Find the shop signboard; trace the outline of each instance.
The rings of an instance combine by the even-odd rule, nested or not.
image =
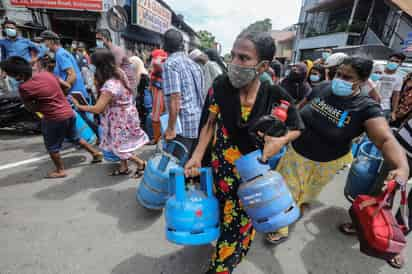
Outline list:
[[[16,6],[34,8],[56,9],[79,10],[83,10],[99,12],[103,11],[103,0],[10,0],[11,6]]]
[[[133,0],[132,3],[132,23],[146,29],[159,33],[164,34],[171,26],[172,16],[172,12],[168,9],[155,0]]]

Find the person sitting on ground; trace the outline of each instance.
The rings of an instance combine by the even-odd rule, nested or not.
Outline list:
[[[91,106],[86,105],[82,105],[74,98],[72,98],[74,105],[81,111],[89,112],[97,114],[101,114],[101,122],[102,132],[100,142],[100,148],[113,153],[121,159],[119,168],[114,170],[110,175],[117,176],[129,175],[131,172],[128,166],[128,160],[133,161],[138,166],[134,176],[139,179],[143,174],[146,166],[146,162],[135,155],[134,152],[142,147],[149,141],[147,136],[144,131],[140,128],[140,122],[138,112],[134,103],[132,92],[128,86],[126,75],[116,64],[114,55],[108,50],[104,49],[96,52],[91,58],[91,62],[96,68],[95,78],[96,82],[96,86],[100,94],[95,105]]]
[[[84,140],[80,139],[76,134],[75,125],[75,115],[64,94],[60,86],[58,81],[54,75],[45,71],[32,75],[32,67],[24,58],[15,56],[2,62],[0,66],[9,76],[14,78],[19,84],[19,92],[25,106],[29,111],[41,113],[43,115],[42,124],[42,131],[46,148],[54,164],[56,169],[48,174],[46,178],[63,178],[67,176],[64,168],[64,164],[60,155],[62,147],[63,141],[67,139],[78,144],[89,152],[93,157],[92,163],[98,163],[102,161],[103,155]]]

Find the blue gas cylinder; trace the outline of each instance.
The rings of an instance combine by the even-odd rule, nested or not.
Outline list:
[[[78,114],[76,110],[74,110],[76,120],[75,125],[77,134],[80,138],[84,140],[88,143],[91,144],[95,144],[97,138],[95,133],[93,131],[80,115]]]
[[[103,150],[102,149],[103,156],[105,160],[105,161],[112,162],[119,162],[120,160],[120,158],[111,151]],[[102,138],[103,134],[104,134],[103,129],[101,126],[99,126],[98,131],[100,139]]]
[[[270,170],[270,165],[259,162],[262,155],[262,151],[256,151],[242,157],[235,162],[236,167],[240,175],[243,182],[240,186],[238,191],[238,195],[242,203],[244,209],[251,219],[256,230],[264,233],[276,231],[281,228],[288,226],[296,221],[300,215],[300,209],[296,204],[290,191],[282,176],[278,172]]]
[[[201,169],[200,188],[194,186],[190,186],[186,189],[184,173],[182,168],[171,170],[170,177],[170,198],[167,202],[165,211],[166,229],[166,237],[170,242],[181,245],[202,245],[207,244],[218,239],[220,234],[219,223],[219,207],[217,199],[213,196],[213,181],[212,170],[208,168]]]
[[[164,208],[169,194],[169,173],[171,169],[182,167],[185,163],[188,157],[188,151],[184,145],[176,141],[172,141],[162,145],[162,142],[159,142],[158,149],[153,158],[149,160],[142,179],[137,189],[136,194],[137,201],[146,208],[156,210],[160,210]]]
[[[383,162],[382,154],[378,149],[373,143],[368,141],[360,145],[359,152],[357,158],[353,162],[350,169],[344,191],[345,196],[348,200],[352,202],[359,195],[368,195],[372,188]]]
[[[269,159],[269,164],[271,168],[275,170],[276,169],[278,164],[280,160],[285,154],[287,150],[287,147],[283,147],[280,152],[276,155]]]

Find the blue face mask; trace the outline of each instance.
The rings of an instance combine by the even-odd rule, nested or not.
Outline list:
[[[335,78],[332,82],[332,91],[334,95],[343,97],[350,96],[353,92],[353,83],[343,80],[339,78]]]
[[[15,29],[7,28],[6,27],[5,32],[7,36],[13,38],[17,36],[17,31]]]
[[[311,76],[310,74],[310,81],[313,82],[319,82],[320,81],[320,77],[321,76],[312,74]]]
[[[102,40],[97,39],[96,42],[96,48],[105,48],[104,43]]]
[[[388,70],[393,71],[397,70],[399,66],[399,64],[394,62],[389,62],[386,67]]]
[[[371,80],[375,82],[379,81],[380,80],[382,76],[381,74],[373,73],[372,73],[370,77]]]
[[[96,73],[96,66],[92,64],[91,64],[88,66],[91,73],[94,74]]]
[[[327,60],[331,55],[331,53],[327,52],[323,52],[322,54],[322,58],[323,60]]]
[[[20,84],[24,81],[19,81],[14,78],[9,76],[8,79],[9,77],[9,81],[11,88],[12,92],[18,93],[19,89]]]

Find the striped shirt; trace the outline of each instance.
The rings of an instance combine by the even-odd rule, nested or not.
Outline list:
[[[203,72],[200,66],[193,61],[182,52],[178,52],[171,54],[164,64],[163,71],[163,89],[165,97],[167,103],[166,106],[169,107],[170,99],[170,95],[180,93],[181,97],[180,112],[178,116],[182,125],[182,137],[189,138],[197,138],[199,125],[204,101],[202,96],[204,87],[204,79]]]

